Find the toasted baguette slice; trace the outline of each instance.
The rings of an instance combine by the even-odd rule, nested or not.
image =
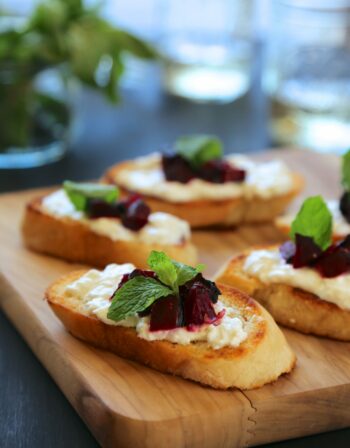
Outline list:
[[[258,279],[250,276],[244,272],[243,266],[250,250],[235,256],[216,274],[216,281],[233,286],[250,295],[262,304],[272,315],[278,323],[307,334],[313,334],[332,338],[345,341],[350,341],[350,311],[345,310],[332,303],[321,299],[317,296],[307,291],[283,284],[264,284]]]
[[[24,241],[27,247],[35,251],[55,256],[73,262],[77,262],[99,267],[103,267],[111,263],[120,263],[129,262],[141,268],[147,266],[147,259],[151,250],[165,251],[172,259],[191,265],[195,264],[197,260],[197,251],[193,244],[188,241],[175,245],[153,244],[148,244],[138,241],[113,240],[107,236],[98,234],[82,223],[71,218],[54,216],[45,212],[42,206],[42,198],[37,198],[27,205],[22,223],[22,232]]]
[[[85,271],[78,271],[65,276],[52,285],[46,292],[46,298],[53,311],[72,335],[95,346],[112,352],[122,357],[139,362],[162,372],[166,372],[199,382],[214,388],[223,389],[234,387],[242,389],[249,389],[258,387],[275,380],[282,374],[291,371],[295,363],[295,357],[284,336],[270,315],[252,299],[246,295],[231,287],[220,285],[222,293],[221,300],[236,307],[240,316],[246,321],[245,325],[249,327],[247,339],[237,348],[227,347],[215,350],[210,347],[204,342],[197,342],[186,345],[177,344],[166,341],[148,341],[138,337],[135,329],[105,324],[92,315],[79,314],[79,300],[65,299],[63,292],[66,286],[83,275]]]
[[[256,197],[250,200],[242,198],[236,198],[221,200],[196,200],[185,202],[171,202],[147,195],[143,195],[147,203],[153,211],[161,211],[169,213],[188,221],[191,227],[195,228],[213,226],[233,226],[245,223],[258,223],[271,221],[283,212],[294,198],[299,194],[303,187],[304,181],[300,175],[293,173],[293,189],[288,193],[279,195],[266,199]],[[116,176],[119,170],[132,167],[134,162],[132,161],[125,161],[114,166],[107,171],[103,177],[102,181],[113,184],[116,183],[123,194],[127,195],[131,192],[125,189],[116,182]]]

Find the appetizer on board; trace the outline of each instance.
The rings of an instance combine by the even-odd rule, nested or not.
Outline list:
[[[244,223],[256,223],[273,220],[284,211],[291,201],[302,189],[303,181],[300,175],[291,171],[282,161],[276,160],[258,163],[243,155],[233,154],[224,157],[221,143],[216,137],[199,135],[181,137],[175,142],[173,151],[164,154],[154,153],[147,156],[119,163],[108,170],[103,177],[104,182],[117,185],[124,194],[135,192],[143,195],[153,211],[168,212],[188,221],[192,227],[220,226],[232,226]]]
[[[350,234],[336,243],[332,243],[332,216],[324,200],[319,195],[306,199],[291,226],[291,239],[280,246],[252,249],[233,257],[216,276],[217,281],[234,286],[251,295],[268,309],[277,322],[299,331],[346,341],[350,341]]]
[[[136,269],[132,264],[111,264],[101,271],[95,270],[73,272],[55,282],[46,292],[46,299],[57,316],[72,335],[95,346],[162,371],[181,376],[215,388],[224,389],[234,387],[245,389],[255,388],[275,380],[282,374],[290,371],[295,363],[295,357],[283,334],[267,311],[245,294],[231,287],[214,283],[204,278],[201,272],[205,266],[199,265],[194,268],[170,259],[165,253],[153,251],[148,258],[149,270]]]
[[[139,267],[145,267],[148,255],[152,249],[164,251],[178,261],[192,264],[197,262],[197,252],[191,241],[191,233],[188,223],[165,212],[151,212],[150,208],[139,195],[133,195],[120,199],[118,188],[111,185],[65,181],[62,188],[44,197],[34,199],[27,205],[22,225],[23,238],[27,247],[33,250],[62,258],[66,260],[102,267],[110,263],[132,262]]]

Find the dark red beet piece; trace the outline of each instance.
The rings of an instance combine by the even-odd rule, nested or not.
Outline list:
[[[171,181],[176,181],[182,183],[187,183],[195,177],[196,177],[196,174],[188,162],[180,155],[175,154],[173,155],[162,155],[162,166],[163,170],[166,180]]]
[[[295,237],[295,241],[296,249],[295,254],[292,259],[292,263],[294,268],[299,268],[307,266],[313,263],[322,253],[322,249],[315,243],[311,237],[305,236],[296,233]]]
[[[350,271],[350,253],[348,249],[343,247],[341,242],[338,246],[334,245],[327,249],[317,261],[314,267],[317,269],[321,276],[328,278],[335,277]]]
[[[203,288],[203,285],[199,282],[194,282],[189,290],[187,295],[183,298],[184,316],[184,321],[186,326],[194,326],[201,325],[206,322],[207,324],[215,322],[217,318],[210,296],[209,292],[207,288]]]
[[[137,199],[130,204],[127,208],[125,214],[122,215],[121,220],[123,225],[129,229],[135,231],[139,230],[146,225],[149,216],[151,212],[150,207],[144,202],[140,199]]]
[[[287,241],[280,246],[279,250],[282,257],[286,262],[291,263],[293,256],[295,255],[296,249],[295,243],[292,241]]]
[[[165,298],[162,298],[158,300],[153,304],[151,312],[150,325],[150,331],[170,330],[179,327],[183,326],[182,315],[182,309],[180,299],[172,295]]]
[[[342,214],[346,220],[346,221],[350,223],[350,192],[344,192],[340,200],[339,207]]]
[[[123,212],[123,208],[121,207],[120,203],[108,203],[105,201],[97,199],[92,199],[88,201],[87,208],[87,213],[90,218],[111,217],[115,217],[117,218],[121,216]]]
[[[200,167],[199,172],[199,177],[210,182],[214,183],[237,182],[242,182],[245,178],[245,171],[241,169],[237,168],[233,166],[228,162],[224,160],[213,160],[207,162]]]
[[[199,272],[193,279],[189,281],[185,284],[180,286],[179,291],[180,289],[180,295],[185,297],[188,293],[193,284],[196,282],[201,284],[203,288],[205,288],[208,292],[212,303],[216,303],[218,299],[218,296],[221,295],[221,292],[214,282],[211,281],[206,279]]]

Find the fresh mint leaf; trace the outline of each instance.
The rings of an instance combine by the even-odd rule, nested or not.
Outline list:
[[[175,151],[187,160],[193,167],[197,168],[208,161],[222,158],[223,152],[221,141],[216,137],[208,135],[192,135],[190,136],[184,136],[179,138],[175,143]]]
[[[290,235],[293,241],[295,239],[295,235],[299,234],[303,236],[307,236],[312,238],[315,244],[317,244],[322,250],[326,250],[331,245],[332,223],[332,216],[325,202],[321,196],[314,196],[305,200],[293,222],[292,222]]]
[[[177,288],[177,270],[175,266],[173,261],[163,252],[152,251],[149,256],[147,262],[149,266],[157,275],[160,281],[165,284],[169,286],[174,290],[178,289]]]
[[[152,251],[147,261],[149,266],[157,275],[160,281],[171,287],[174,293],[178,294],[179,287],[196,276],[198,273],[202,272],[205,268],[204,264],[200,264],[195,268],[173,260],[163,252]]]
[[[78,183],[66,180],[63,184],[64,189],[66,193],[70,200],[78,211],[85,211],[87,206],[88,199],[100,199],[106,202],[111,203],[115,202],[119,195],[119,191],[117,187],[112,185],[106,185],[94,183]]]
[[[344,188],[346,191],[350,191],[350,148],[342,157],[342,184]]]
[[[119,289],[117,291],[113,298],[107,314],[108,319],[116,321],[123,320],[129,316],[132,316],[139,312],[143,311],[158,299],[162,297],[166,297],[174,293],[173,291],[153,278],[138,276],[128,281]]]
[[[180,286],[184,284],[193,278],[199,273],[200,273],[205,269],[205,265],[203,264],[199,264],[194,268],[185,264],[179,262],[173,261],[174,264],[176,268],[177,274],[177,282],[178,286]]]

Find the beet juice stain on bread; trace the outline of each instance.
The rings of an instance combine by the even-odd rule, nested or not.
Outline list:
[[[149,252],[153,249],[165,251],[173,258],[179,261],[192,264],[196,262],[197,256],[196,250],[191,241],[191,233],[188,223],[174,216],[161,212],[152,213],[149,207],[139,195],[130,195],[119,200],[119,192],[116,186],[88,183],[83,184],[66,181],[61,189],[45,197],[36,198],[27,205],[22,225],[23,238],[26,245],[33,250],[62,258],[69,261],[85,263],[100,267],[113,263],[131,262],[140,267],[146,267]]]
[[[117,164],[106,172],[103,180],[108,183],[117,185],[124,193],[135,192],[143,194],[152,210],[168,212],[188,221],[192,227],[218,226],[230,226],[244,223],[255,223],[273,220],[284,211],[293,198],[302,190],[303,180],[298,174],[291,172],[282,161],[273,161],[257,163],[241,155],[231,155],[224,158],[221,142],[216,137],[195,135],[179,138],[175,143],[173,151],[163,155],[158,153]]]
[[[350,235],[332,245],[332,216],[325,202],[320,196],[307,198],[291,226],[291,239],[279,247],[269,247],[257,250],[250,250],[233,257],[217,276],[217,281],[234,286],[251,295],[269,310],[277,322],[299,331],[346,341],[350,341]]]
[[[341,180],[342,179],[341,183],[343,188],[343,192],[341,196],[338,200],[334,199],[326,201],[327,206],[333,218],[332,239],[335,241],[343,240],[346,236],[350,234],[350,150],[342,156]],[[275,223],[276,227],[285,235],[289,235],[291,226],[296,214],[289,214],[276,218]]]
[[[214,283],[202,277],[203,264],[194,268],[172,260],[163,253],[153,251],[148,258],[149,270],[136,269],[132,264],[111,264],[102,271],[95,270],[74,272],[62,278],[49,287],[46,293],[46,299],[57,316],[72,335],[97,347],[108,350],[118,355],[141,363],[163,372],[174,374],[215,388],[224,389],[234,387],[245,389],[255,388],[275,380],[282,374],[290,371],[295,363],[295,357],[280,330],[267,311],[246,295],[231,287]]]

